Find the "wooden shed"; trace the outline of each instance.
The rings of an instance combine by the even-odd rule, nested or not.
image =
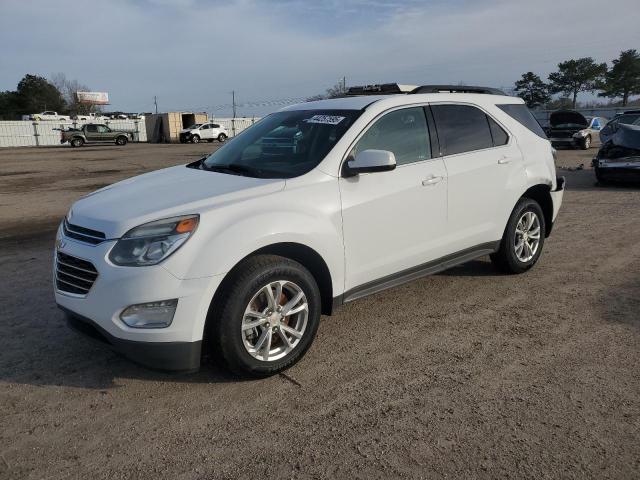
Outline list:
[[[146,116],[145,121],[148,141],[152,143],[179,143],[179,134],[181,130],[197,123],[204,123],[208,121],[208,115],[203,112],[199,113],[189,112],[167,112],[165,113],[153,114]]]

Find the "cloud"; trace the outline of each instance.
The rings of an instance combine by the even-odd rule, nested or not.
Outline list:
[[[232,89],[241,101],[304,97],[323,91],[344,75],[350,84],[389,81],[408,83],[456,83],[460,81],[498,86],[509,85],[524,71],[532,70],[546,76],[560,60],[580,56],[593,56],[599,61],[610,61],[620,50],[639,47],[635,17],[639,12],[637,0],[595,1],[588,0],[480,1],[327,0],[323,1],[291,0],[260,1],[256,0],[113,0],[109,2],[45,1],[4,0],[0,5],[0,89],[13,89],[24,73],[48,74],[60,71],[96,89],[110,92],[114,108],[130,111],[150,111],[154,94],[158,96],[161,109],[206,109],[229,102]],[[265,113],[256,109],[240,113]]]

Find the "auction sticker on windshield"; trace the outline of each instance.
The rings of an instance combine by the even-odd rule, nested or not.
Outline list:
[[[303,121],[310,123],[325,124],[332,125],[336,125],[340,123],[345,117],[341,116],[321,115],[315,115],[312,117]]]

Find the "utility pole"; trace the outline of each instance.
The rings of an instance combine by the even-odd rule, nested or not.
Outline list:
[[[235,93],[235,89],[232,92],[232,108],[233,112],[232,121],[232,133],[235,138],[236,132],[235,124],[236,112]]]
[[[158,113],[157,96],[154,96],[155,113],[155,114],[159,114]]]
[[[343,94],[346,93],[346,76],[343,76],[342,81],[342,92]]]

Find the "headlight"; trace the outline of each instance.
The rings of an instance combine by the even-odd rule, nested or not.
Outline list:
[[[199,221],[199,215],[189,215],[164,219],[141,225],[130,230],[118,241],[109,254],[110,261],[117,265],[124,266],[144,266],[155,265],[167,258],[182,246],[190,237],[197,228]]]

